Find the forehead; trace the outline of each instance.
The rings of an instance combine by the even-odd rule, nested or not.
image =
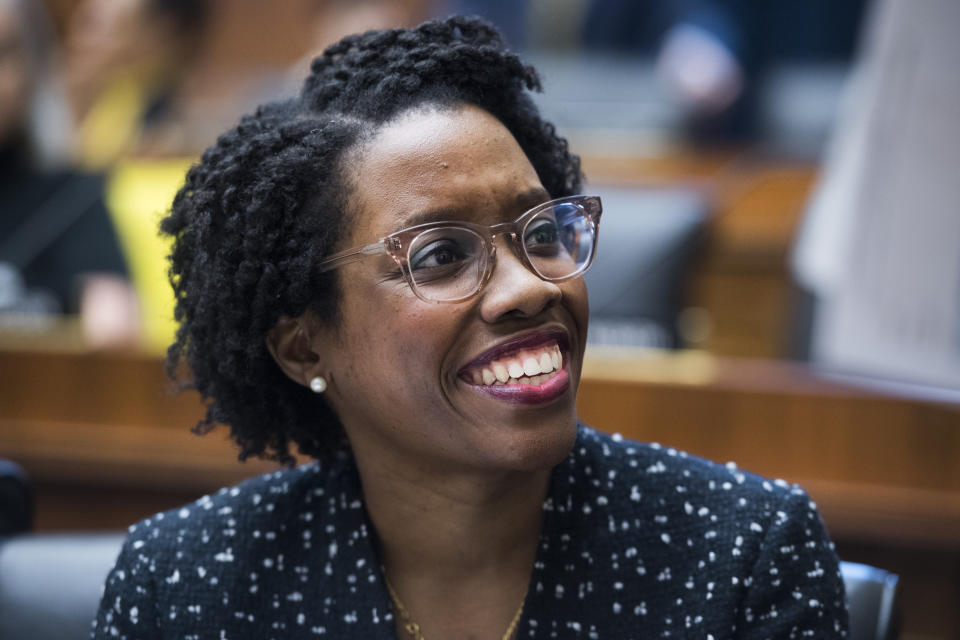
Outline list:
[[[523,210],[523,197],[543,190],[536,172],[511,134],[496,118],[478,107],[465,105],[447,108],[427,108],[408,113],[383,128],[360,148],[352,167],[354,225],[350,235],[363,238],[378,237],[428,218],[485,220],[492,223],[502,216],[516,215]]]

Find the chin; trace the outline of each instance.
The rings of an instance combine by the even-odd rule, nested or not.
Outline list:
[[[567,457],[575,444],[577,431],[577,421],[575,417],[559,425],[555,423],[548,427],[520,433],[511,446],[510,451],[505,454],[508,459],[508,467],[518,471],[541,471],[551,469]]]

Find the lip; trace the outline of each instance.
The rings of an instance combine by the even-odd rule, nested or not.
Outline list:
[[[462,378],[469,369],[481,367],[489,363],[522,350],[531,350],[556,342],[565,357],[565,362],[568,358],[570,339],[567,331],[559,327],[551,327],[532,331],[512,337],[486,350],[462,367],[459,374]]]
[[[570,336],[564,328],[551,327],[536,330],[512,337],[486,350],[461,368],[459,376],[460,380],[471,388],[499,400],[521,405],[541,405],[552,401],[564,395],[570,387],[570,361],[569,354]],[[532,350],[555,342],[563,354],[563,365],[556,375],[540,385],[501,384],[493,385],[474,385],[466,372],[523,350]]]
[[[531,405],[537,405],[544,404],[564,395],[570,387],[570,377],[567,362],[563,366],[555,376],[540,385],[476,385],[469,383],[472,388],[500,400],[516,404]]]

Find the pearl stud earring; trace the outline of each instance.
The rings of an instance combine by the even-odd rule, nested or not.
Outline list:
[[[319,394],[323,393],[327,388],[327,382],[323,376],[317,376],[312,378],[309,384],[311,390],[316,393]]]

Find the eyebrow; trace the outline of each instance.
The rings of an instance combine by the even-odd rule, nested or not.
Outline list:
[[[407,228],[433,222],[455,220],[462,217],[462,210],[449,207],[442,207],[424,211],[414,212],[404,218],[401,228]],[[514,198],[515,205],[524,211],[528,210],[551,199],[550,195],[543,187],[536,187],[519,194]]]

